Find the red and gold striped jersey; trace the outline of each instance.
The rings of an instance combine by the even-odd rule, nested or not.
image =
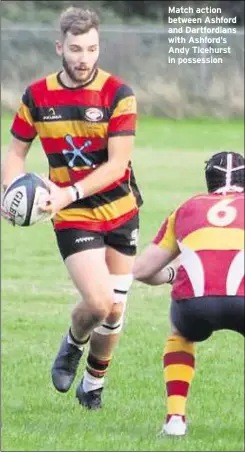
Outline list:
[[[163,224],[153,242],[161,247],[169,249],[174,252],[181,250],[181,264],[177,272],[176,280],[173,285],[172,295],[173,299],[180,299],[203,296],[219,295],[244,296],[244,193],[230,193],[226,195],[216,194],[200,194],[193,197],[183,204],[172,213]]]
[[[135,134],[137,115],[136,99],[131,88],[120,79],[102,70],[98,69],[92,81],[82,87],[74,88],[68,88],[63,85],[59,73],[55,73],[33,83],[26,89],[19,109],[15,116],[11,131],[16,138],[31,143],[37,135],[45,152],[49,163],[49,178],[60,187],[66,187],[86,177],[100,165],[108,160],[108,141],[109,137]],[[92,196],[75,202],[59,212],[54,219],[54,229],[75,228],[81,228],[98,231],[107,231],[119,226],[134,216],[143,202],[135,178],[130,161],[123,177]]]

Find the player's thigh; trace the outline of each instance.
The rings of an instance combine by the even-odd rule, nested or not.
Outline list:
[[[119,227],[108,233],[105,238],[106,248],[106,261],[111,277],[112,284],[114,292],[114,303],[110,314],[107,319],[108,323],[113,323],[124,315],[128,296],[128,293],[133,281],[132,274],[137,248],[139,224],[138,215],[133,218]]]
[[[123,275],[124,274],[132,274],[133,265],[134,265],[135,256],[129,256],[123,253],[118,251],[114,248],[108,247],[107,245],[106,250],[106,263],[110,273],[113,274]]]
[[[101,234],[88,231],[76,230],[67,230],[56,233],[60,251],[69,274],[74,284],[82,296],[84,301],[88,303],[95,304],[101,300],[109,303],[113,298],[113,291],[109,272],[105,258],[105,249],[103,236]]]
[[[139,218],[137,214],[136,216],[131,219],[125,223],[121,226],[109,232],[105,238],[106,250],[106,260],[110,273],[115,274],[132,274],[133,267],[137,250],[138,239],[139,231]]]

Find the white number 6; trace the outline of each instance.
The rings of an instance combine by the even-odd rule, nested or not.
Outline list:
[[[233,200],[229,199],[225,199],[212,206],[209,210],[207,214],[207,218],[210,223],[216,226],[226,226],[232,223],[236,217],[237,213],[237,211],[235,207],[229,205]]]

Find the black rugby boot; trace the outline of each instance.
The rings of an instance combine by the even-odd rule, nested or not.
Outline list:
[[[81,405],[85,407],[90,410],[96,410],[102,408],[102,401],[101,399],[103,388],[104,387],[86,392],[83,389],[83,379],[78,386],[76,392],[76,397]]]
[[[60,348],[53,365],[52,370],[52,378],[53,384],[58,391],[63,392],[67,392],[70,388],[74,380],[80,360],[83,354],[83,350],[68,342],[68,334],[62,342]]]

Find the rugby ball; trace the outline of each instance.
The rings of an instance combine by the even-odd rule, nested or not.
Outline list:
[[[50,214],[47,213],[40,210],[39,205],[41,198],[48,195],[49,189],[40,176],[34,173],[24,173],[13,180],[4,193],[2,201],[3,210],[9,214],[11,222],[15,225],[22,226],[30,226],[47,220],[51,218]]]

